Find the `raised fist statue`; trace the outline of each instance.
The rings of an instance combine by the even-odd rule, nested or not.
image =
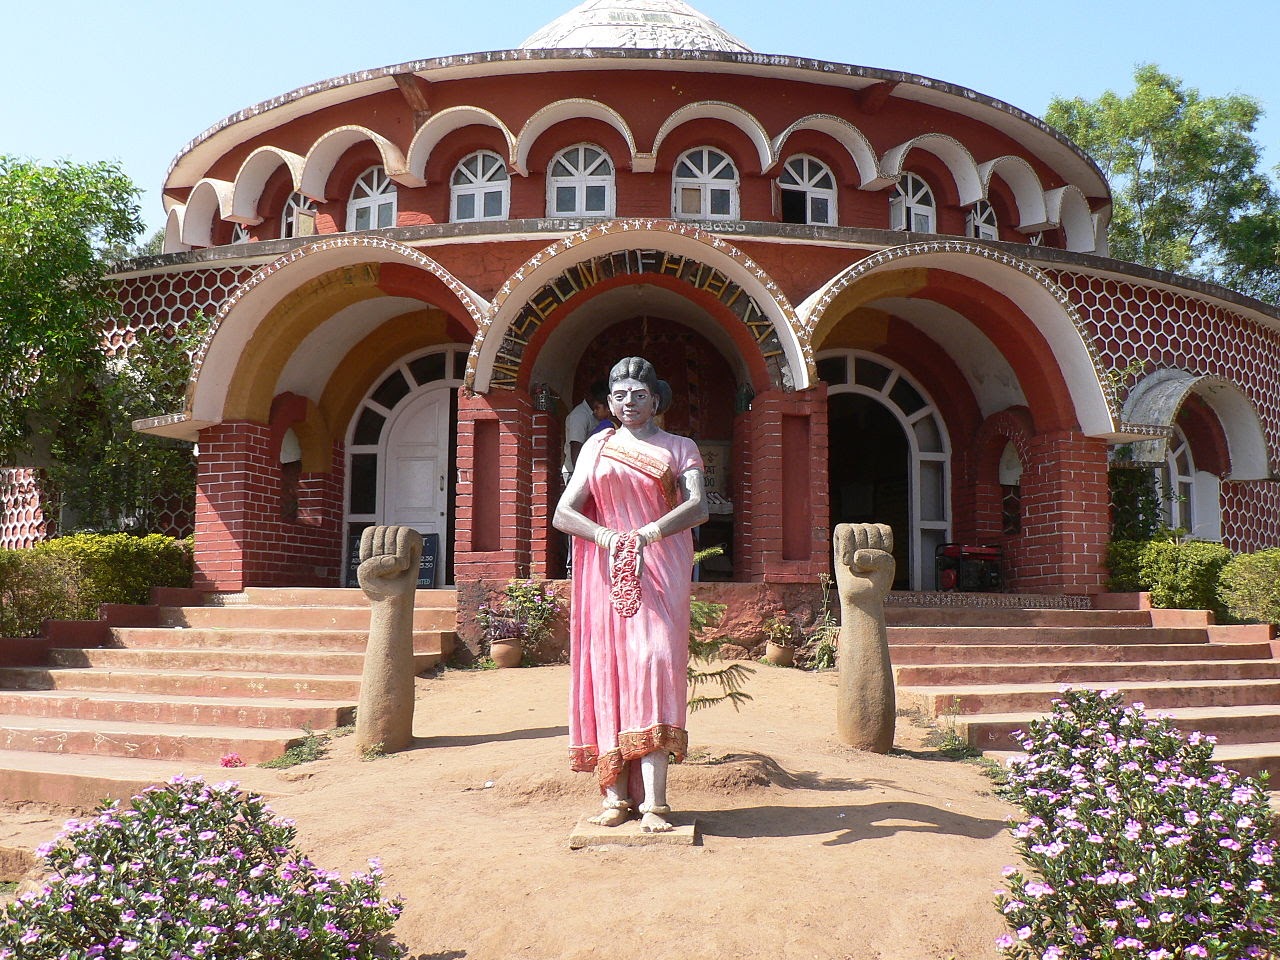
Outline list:
[[[358,582],[372,604],[368,643],[366,647],[355,735],[358,748],[393,752],[411,745],[414,698],[413,625],[414,598],[423,546],[422,536],[412,528],[401,526],[376,526],[365,529],[361,537]]]
[[[859,749],[886,754],[893,744],[896,705],[883,602],[895,578],[892,529],[884,524],[839,524],[833,538],[836,583],[841,605],[841,625],[838,644],[837,732],[842,742]]]

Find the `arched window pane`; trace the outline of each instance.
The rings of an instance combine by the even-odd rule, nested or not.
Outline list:
[[[709,148],[697,148],[687,152],[677,161],[673,178],[673,210],[676,217],[688,219],[737,219],[739,215],[738,173],[731,159],[719,151]]]
[[[316,231],[316,218],[317,208],[314,201],[300,193],[295,192],[288,198],[282,215],[281,226],[281,239],[287,239],[296,237],[313,236]]]
[[[588,145],[577,145],[561,151],[551,165],[548,180],[548,216],[612,216],[614,212],[614,171],[608,156],[598,148]]]
[[[455,170],[451,180],[451,217],[454,222],[480,220],[506,219],[509,207],[509,177],[504,163],[498,155],[489,151],[480,151],[464,159]]]
[[[781,218],[783,222],[823,225],[834,225],[836,221],[836,195],[833,176],[825,164],[815,158],[802,155],[792,158],[787,162],[778,180],[781,191]]]
[[[932,193],[927,183],[920,177],[912,173],[906,173],[899,181],[890,200],[891,228],[915,232],[930,233],[935,232],[936,210]]]
[[[397,188],[381,166],[371,168],[359,177],[354,185],[348,207],[347,226],[348,230],[364,230],[391,227],[395,225],[397,206]]]

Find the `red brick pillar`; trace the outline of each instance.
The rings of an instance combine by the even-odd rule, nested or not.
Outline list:
[[[760,582],[812,582],[829,567],[827,537],[829,518],[827,452],[827,413],[825,384],[804,392],[790,393],[772,390],[755,397],[746,425],[750,479],[749,514],[736,513],[750,518],[749,540],[740,556],[748,580]]]
[[[1109,533],[1109,500],[1106,440],[1066,431],[1034,435],[1027,444],[1022,476],[1022,529],[1013,563],[1015,577],[1014,588],[1021,592],[1042,593],[1087,594],[1101,592],[1106,578],[1105,559]]]
[[[530,518],[532,497],[533,413],[527,394],[522,391],[495,390],[484,395],[459,394],[458,415],[457,465],[459,478],[456,497],[455,582],[530,576],[532,555]]]
[[[563,462],[563,429],[564,417],[556,410],[532,410],[531,415],[532,432],[529,438],[531,462],[530,531],[531,575],[546,578],[563,577],[565,569],[565,537],[552,527],[551,519],[563,489],[561,470]]]
[[[732,468],[730,472],[733,506],[733,553],[734,579],[740,582],[752,582],[760,579],[757,575],[758,562],[754,549],[754,525],[751,444],[753,411],[749,410],[737,415],[734,420],[732,440]]]

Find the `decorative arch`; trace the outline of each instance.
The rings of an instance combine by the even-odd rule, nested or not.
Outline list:
[[[890,178],[882,177],[874,148],[858,128],[845,119],[829,114],[811,114],[794,122],[771,142],[772,157],[780,158],[787,140],[795,133],[802,130],[813,130],[825,134],[840,143],[850,155],[858,171],[860,180],[859,188],[865,190],[883,189],[894,181]]]
[[[323,202],[327,184],[334,168],[345,152],[356,144],[366,141],[372,142],[380,154],[382,165],[391,179],[410,187],[422,186],[424,181],[408,172],[407,162],[400,148],[386,138],[363,126],[347,125],[330,131],[319,138],[307,152],[298,190],[305,195]]]
[[[1081,190],[1073,184],[1049,191],[1045,194],[1046,214],[1050,223],[1060,225],[1065,239],[1066,249],[1073,252],[1093,252],[1096,246],[1094,218],[1087,199]]]
[[[1045,195],[1042,183],[1032,166],[1023,158],[1011,155],[1006,155],[983,163],[978,168],[983,198],[987,197],[993,175],[999,175],[1013,192],[1020,219],[1018,229],[1024,232],[1043,230],[1051,225],[1046,210]]]
[[[298,191],[305,161],[302,156],[270,146],[255,149],[246,159],[236,174],[231,213],[225,218],[248,225],[260,224],[263,218],[258,214],[257,206],[269,178],[283,164],[289,171],[293,192]],[[322,196],[311,199],[323,200]]]
[[[407,171],[421,183],[426,183],[426,167],[432,153],[441,141],[451,133],[470,125],[481,125],[495,128],[501,133],[507,145],[508,163],[514,167],[517,139],[505,123],[490,111],[474,106],[462,105],[448,108],[432,115],[415,134],[406,157]]]
[[[224,180],[203,179],[197,183],[187,201],[181,220],[181,241],[189,247],[207,247],[212,245],[212,226],[215,215],[225,219],[230,212],[233,188],[233,184]]]
[[[513,164],[516,171],[522,176],[528,176],[527,166],[529,154],[539,137],[554,125],[563,121],[580,118],[596,119],[607,124],[617,131],[626,143],[629,151],[629,162],[634,164],[637,150],[634,136],[626,120],[614,109],[595,100],[572,98],[554,102],[535,112],[525,123],[516,139]]]
[[[985,197],[985,187],[971,153],[960,141],[948,135],[932,133],[918,136],[887,151],[880,162],[880,175],[884,179],[894,183],[902,175],[906,158],[913,149],[922,149],[937,156],[947,167],[956,183],[960,206],[967,206]]]
[[[762,174],[767,173],[777,160],[764,126],[755,116],[737,105],[721,101],[700,101],[680,107],[664,121],[655,138],[651,152],[652,157],[657,156],[665,139],[672,131],[686,123],[706,119],[720,119],[736,127],[748,137],[756,148]]]
[[[1050,361],[1061,373],[1062,385],[1080,428],[1086,435],[1113,436],[1121,431],[1120,405],[1088,331],[1065,292],[1040,270],[1021,259],[983,245],[960,240],[942,240],[908,244],[879,251],[839,273],[808,298],[797,308],[804,333],[810,343],[820,343],[827,329],[852,308],[883,296],[909,296],[927,286],[930,267],[971,279],[990,291],[998,291],[1030,322],[1051,353]],[[1032,361],[1030,357],[1008,357],[1015,369]],[[905,287],[893,289],[893,275],[903,274]],[[1054,390],[1043,377],[1039,385],[1051,396]],[[852,289],[856,284],[866,291],[862,298]],[[840,309],[832,312],[831,308],[839,299]]]
[[[478,326],[484,321],[488,304],[437,262],[413,249],[380,237],[340,235],[297,248],[256,272],[238,288],[223,303],[195,357],[182,422],[157,425],[169,435],[184,435],[223,420],[232,398],[233,383],[245,380],[245,364],[282,364],[288,357],[269,355],[269,350],[249,357],[249,346],[256,334],[268,324],[268,318],[288,300],[309,292],[320,305],[328,307],[318,295],[328,286],[351,302],[373,294],[378,278],[366,275],[368,270],[399,265],[423,272],[438,288],[447,291],[473,325]],[[393,279],[381,285],[383,294],[405,296],[415,292],[398,290]],[[255,384],[255,391],[270,390],[270,384]]]
[[[1165,462],[1175,419],[1184,402],[1194,394],[1213,412],[1225,434],[1230,462],[1229,480],[1258,480],[1271,478],[1269,445],[1256,407],[1236,385],[1220,377],[1196,374],[1176,368],[1155,370],[1132,389],[1124,405],[1125,419],[1137,424],[1147,424],[1162,435],[1133,443],[1133,456],[1135,461],[1156,464]]]
[[[514,387],[524,356],[524,350],[544,320],[556,307],[597,283],[621,276],[651,276],[691,285],[717,299],[739,317],[761,353],[754,375],[781,390],[805,390],[816,380],[810,343],[800,336],[796,314],[782,290],[755,261],[719,237],[702,232],[691,224],[668,220],[614,220],[592,226],[556,242],[533,256],[506,281],[493,301],[475,339],[468,360],[466,382],[475,392],[484,393],[495,387]]]
[[[182,241],[183,220],[186,208],[184,204],[174,204],[168,211],[166,218],[164,240],[162,252],[168,254],[188,251],[191,247]]]

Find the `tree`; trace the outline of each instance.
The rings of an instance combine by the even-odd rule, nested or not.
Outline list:
[[[1108,90],[1096,100],[1054,98],[1044,119],[1076,142],[1094,158],[1112,185],[1114,206],[1110,232],[1111,252],[1119,258],[1220,283],[1273,302],[1280,300],[1280,197],[1270,176],[1259,170],[1260,148],[1253,135],[1263,111],[1258,101],[1247,96],[1206,97],[1149,63],[1135,68],[1135,90],[1125,97]]]
[[[142,229],[135,187],[115,163],[43,165],[13,157],[0,157],[0,396],[0,462],[43,469],[54,500],[66,505],[84,527],[120,529],[144,524],[156,496],[174,492],[171,485],[190,473],[190,449],[131,433],[130,419],[173,407],[189,371],[184,342],[154,332],[141,334],[127,350],[110,351],[103,339],[104,321],[120,312],[107,276],[120,251],[129,250]]]

